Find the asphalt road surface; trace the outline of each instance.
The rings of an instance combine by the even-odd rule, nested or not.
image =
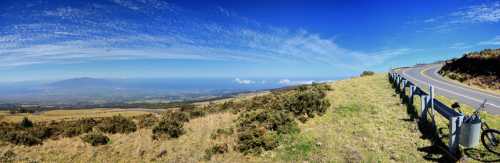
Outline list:
[[[429,83],[434,86],[435,94],[444,96],[457,101],[462,104],[466,104],[476,108],[482,103],[484,99],[487,99],[487,102],[485,106],[485,111],[492,114],[500,115],[500,95],[475,89],[449,81],[437,73],[442,66],[442,64],[428,64],[430,65],[425,65],[408,68],[404,68],[399,70],[398,72],[413,83],[423,89],[428,88]]]

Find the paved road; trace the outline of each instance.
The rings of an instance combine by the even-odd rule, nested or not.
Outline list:
[[[399,71],[405,78],[411,81],[415,84],[422,88],[427,88],[429,83],[434,86],[436,94],[444,96],[457,101],[460,103],[466,104],[476,108],[482,103],[484,99],[487,99],[485,110],[491,114],[500,115],[500,95],[492,93],[482,91],[454,83],[445,79],[439,74],[437,72],[442,66],[442,64],[429,64],[431,65],[426,65],[409,68],[404,68]]]

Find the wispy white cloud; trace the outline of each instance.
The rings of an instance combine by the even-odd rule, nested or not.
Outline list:
[[[474,47],[474,45],[468,44],[462,42],[458,42],[453,44],[448,48],[453,49],[457,49],[461,50],[468,49]]]
[[[468,7],[462,8],[449,14],[423,20],[423,24],[424,23],[431,25],[432,26],[425,29],[435,31],[442,32],[446,32],[458,27],[462,24],[488,23],[496,23],[500,22],[500,2],[496,1],[490,1],[485,3],[477,5],[473,5]]]
[[[489,40],[479,42],[478,45],[500,45],[500,35],[498,35],[494,38]]]
[[[221,7],[209,14],[190,11],[162,1],[150,0],[112,0],[112,4],[106,3],[84,4],[80,6],[70,5],[47,8],[42,5],[38,11],[34,5],[27,9],[14,9],[10,12],[1,16],[18,18],[23,21],[0,28],[0,66],[14,66],[46,63],[64,63],[85,62],[99,60],[152,59],[178,59],[221,60],[274,63],[278,62],[299,63],[313,63],[331,65],[345,69],[356,69],[381,64],[390,59],[402,55],[407,54],[412,50],[407,48],[383,49],[378,51],[366,52],[344,48],[336,43],[333,39],[324,38],[317,34],[302,30],[294,30],[285,28],[264,26]],[[126,17],[115,13],[128,13]],[[37,24],[35,20],[47,20]],[[142,19],[134,20],[129,17],[136,17]],[[211,19],[225,19],[219,22]]]

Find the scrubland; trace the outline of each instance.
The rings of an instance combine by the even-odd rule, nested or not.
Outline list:
[[[31,145],[14,144],[8,141],[0,141],[1,161],[78,162],[420,162],[445,160],[444,153],[440,152],[431,139],[420,129],[415,117],[410,108],[403,104],[387,80],[387,76],[383,73],[322,84],[270,92],[246,98],[241,98],[197,105],[185,106],[160,113],[150,113],[120,112],[121,116],[135,122],[136,131],[124,133],[131,130],[128,125],[120,128],[107,127],[120,132],[103,132],[110,139],[106,144],[93,146],[80,138],[86,133],[70,137],[60,136],[44,139],[41,144]],[[25,116],[33,120],[34,126],[48,119],[46,115],[4,115],[2,120],[6,123],[18,123]],[[111,125],[98,125],[103,122],[114,122],[100,116],[92,130],[102,132],[100,128]],[[498,126],[500,121],[498,117],[482,113],[493,126]],[[64,119],[70,121],[85,118],[91,118],[91,116],[78,116],[87,111],[75,112],[76,118]],[[479,148],[476,152],[483,157],[490,157]],[[72,116],[65,113],[63,117]],[[418,102],[414,107],[418,108]]]

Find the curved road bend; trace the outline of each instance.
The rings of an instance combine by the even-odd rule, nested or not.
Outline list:
[[[435,89],[435,93],[438,95],[441,95],[476,108],[482,103],[484,99],[487,99],[487,103],[485,107],[485,111],[492,114],[496,115],[500,115],[500,95],[492,93],[482,91],[474,89],[448,81],[441,76],[441,75],[437,73],[443,65],[441,64],[429,64],[431,65],[426,65],[409,68],[404,68],[399,71],[404,77],[423,89],[427,87],[429,83],[433,85]]]

